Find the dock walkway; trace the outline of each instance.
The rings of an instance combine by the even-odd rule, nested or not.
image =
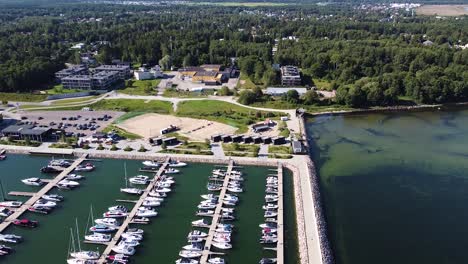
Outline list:
[[[283,181],[283,168],[282,164],[279,164],[278,167],[278,203],[277,230],[278,241],[277,244],[277,264],[284,264],[284,204]]]
[[[43,188],[36,193],[20,207],[11,215],[4,220],[0,225],[0,233],[2,233],[13,221],[17,219],[25,212],[44,195],[46,194],[53,188],[62,180],[69,174],[79,165],[85,160],[88,154],[83,154],[81,157],[73,162],[72,165],[65,169],[57,176],[52,180],[46,184]]]
[[[205,245],[200,262],[202,264],[207,264],[208,258],[211,253],[212,255],[211,248],[211,247],[216,229],[220,218],[221,216],[221,211],[225,194],[226,194],[228,185],[231,175],[232,170],[234,165],[234,161],[230,159],[228,166],[225,178],[223,184],[223,186],[218,199],[218,203],[215,210],[213,218]]]
[[[106,263],[106,257],[109,255],[120,239],[121,235],[124,233],[128,226],[132,221],[138,210],[141,206],[144,200],[148,195],[149,193],[154,187],[166,169],[169,165],[170,158],[168,157],[156,173],[153,180],[150,183],[145,190],[138,200],[128,216],[127,217],[116,233],[113,238],[109,243],[104,251],[98,261],[99,264]]]

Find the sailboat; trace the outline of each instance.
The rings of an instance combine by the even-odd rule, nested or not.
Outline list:
[[[72,229],[70,229],[71,233],[71,237],[73,245],[73,252],[70,253],[70,256],[73,258],[85,260],[94,260],[99,258],[100,257],[100,253],[96,251],[82,251],[81,248],[79,237],[78,221],[75,218],[76,224],[76,230],[77,240],[78,250],[77,252],[74,243],[74,241]]]
[[[111,235],[99,233],[100,232],[93,232],[92,234],[86,235],[85,236],[85,241],[87,241],[91,243],[98,243],[109,242],[111,239]],[[90,209],[90,213],[88,217],[87,225],[86,229],[88,229],[88,225],[90,222],[90,220],[92,225],[95,221],[94,220],[93,208],[91,204]],[[97,226],[96,226],[92,226],[90,229],[90,231],[94,231],[100,229],[97,227],[102,225],[97,224]]]
[[[140,195],[144,192],[143,191],[142,189],[134,188],[130,188],[128,187],[127,172],[126,163],[124,163],[125,177],[125,188],[120,188],[120,191],[128,194],[139,195]]]

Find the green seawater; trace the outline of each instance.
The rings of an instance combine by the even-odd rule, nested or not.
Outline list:
[[[0,257],[0,262],[17,264],[36,263],[61,264],[66,262],[70,238],[70,228],[75,228],[75,219],[78,219],[80,238],[83,239],[86,228],[90,226],[87,222],[92,204],[95,219],[100,218],[107,207],[118,204],[132,206],[132,204],[116,203],[115,199],[135,199],[135,197],[120,193],[118,189],[124,186],[124,162],[129,176],[140,174],[138,170],[141,166],[141,161],[104,159],[100,162],[94,162],[98,168],[94,172],[83,173],[87,178],[81,181],[81,186],[71,191],[54,190],[50,193],[56,193],[64,196],[65,200],[49,215],[26,213],[21,217],[40,221],[39,227],[35,229],[27,229],[11,226],[5,233],[12,233],[23,236],[24,242],[13,246],[16,252],[5,257]],[[200,218],[195,216],[196,207],[202,199],[200,195],[206,193],[207,179],[215,165],[209,164],[189,164],[189,166],[181,169],[181,173],[174,175],[176,182],[162,206],[156,208],[159,214],[147,225],[133,225],[145,230],[145,237],[132,259],[132,263],[174,263],[182,246],[187,245],[186,236],[192,229],[190,222]],[[244,193],[239,194],[240,202],[236,209],[237,220],[233,222],[236,228],[233,238],[233,249],[227,251],[224,257],[228,263],[257,263],[261,257],[274,257],[274,251],[265,251],[259,242],[260,232],[259,225],[263,219],[264,186],[267,175],[273,173],[272,168],[247,166],[242,168],[245,175]],[[7,159],[0,162],[0,177],[4,191],[35,191],[39,188],[25,185],[19,180],[30,177],[50,178],[52,175],[40,174],[39,169],[49,161],[50,157],[18,155],[8,155]],[[286,170],[285,175],[285,193],[286,263],[293,264],[298,262],[295,216],[292,187],[292,174]],[[104,247],[81,243],[82,249],[103,251]],[[26,200],[19,197],[9,197],[20,200]]]
[[[311,152],[319,172],[323,199],[328,225],[328,232],[337,264],[416,264],[468,263],[468,111],[440,111],[433,112],[373,114],[348,116],[324,116],[308,119],[307,126],[308,134],[312,141]]]

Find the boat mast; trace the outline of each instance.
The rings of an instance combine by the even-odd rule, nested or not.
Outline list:
[[[70,232],[71,236],[70,237],[68,251],[68,255],[70,255],[71,251],[72,249],[73,251],[71,252],[76,252],[75,243],[74,239],[73,232],[72,228],[70,228]]]
[[[77,218],[75,218],[76,224],[77,241],[79,251],[81,252],[81,248],[80,243],[79,234],[78,223]]]
[[[124,162],[124,166],[125,180],[125,187],[127,188],[128,187],[127,178],[127,171],[126,162]]]
[[[5,201],[5,198],[3,184],[1,180],[0,179],[0,183],[1,193],[2,201]]]

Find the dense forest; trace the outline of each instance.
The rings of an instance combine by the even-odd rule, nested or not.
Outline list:
[[[232,57],[237,58],[237,63],[244,75],[248,76],[255,84],[264,86],[276,83],[277,78],[272,67],[273,63],[298,65],[305,76],[327,80],[337,92],[336,102],[353,106],[390,105],[395,103],[400,96],[408,96],[422,103],[438,103],[468,100],[468,49],[462,50],[454,46],[468,44],[468,19],[417,17],[401,9],[397,16],[392,10],[371,13],[367,11],[354,9],[352,5],[264,7],[254,8],[174,5],[165,7],[82,4],[66,4],[29,9],[21,6],[3,8],[0,12],[0,91],[23,92],[34,90],[53,81],[54,72],[64,67],[64,62],[76,62],[77,53],[69,48],[76,42],[87,43],[87,49],[99,50],[98,60],[104,64],[115,58],[135,63],[162,64],[166,67],[216,63],[229,64]],[[106,45],[91,45],[101,41],[109,41]],[[278,50],[275,55],[271,52],[276,42]]]

